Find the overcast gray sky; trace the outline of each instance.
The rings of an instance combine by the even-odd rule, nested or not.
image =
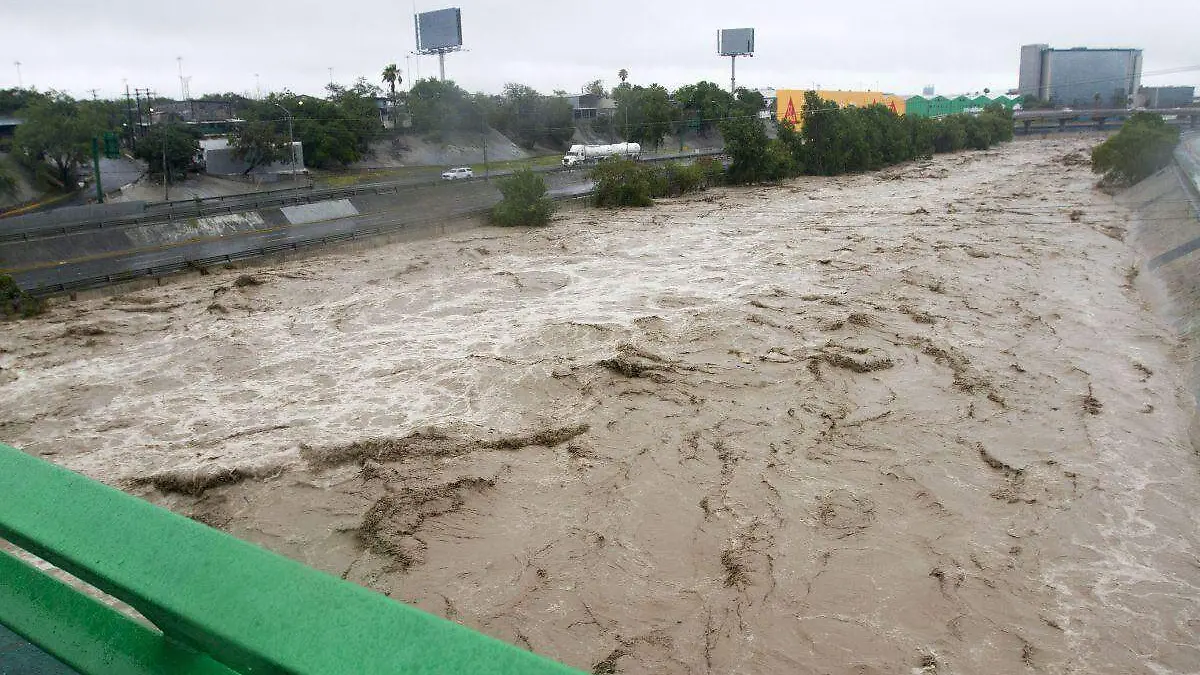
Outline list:
[[[929,83],[945,94],[1016,87],[1020,44],[1044,42],[1056,47],[1116,46],[1144,48],[1144,84],[1200,84],[1200,70],[1155,77],[1154,72],[1200,65],[1200,40],[1186,0],[1048,0],[1036,3],[985,3],[963,0],[820,2],[739,2],[728,0],[463,0],[443,3],[418,0],[417,10],[462,7],[465,51],[447,57],[447,76],[471,91],[497,91],[508,81],[522,82],[545,92],[560,89],[577,92],[586,81],[599,78],[612,86],[620,67],[629,69],[633,83],[661,83],[671,88],[702,79],[728,83],[729,62],[716,56],[715,31],[722,27],[756,27],[757,57],[738,61],[738,84],[747,87],[877,89],[898,93],[917,93]],[[378,84],[381,67],[393,61],[417,74],[418,61],[405,59],[414,48],[412,0],[329,0],[176,2],[159,0],[0,0],[0,88],[17,85],[17,60],[26,86],[64,90],[79,98],[95,87],[103,98],[123,92],[122,81],[178,98],[180,90],[176,57],[182,56],[192,95],[228,91],[255,94],[257,78],[263,92],[282,89],[317,94],[330,78],[345,84],[362,74]],[[420,76],[436,75],[436,58],[419,59]]]

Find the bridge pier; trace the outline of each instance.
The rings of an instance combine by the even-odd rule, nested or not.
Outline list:
[[[1029,135],[1031,130],[1032,120],[1026,120],[1023,122],[1024,134]]]
[[[1102,131],[1105,127],[1106,118],[1100,116],[1097,120],[1097,128]]]
[[[1200,120],[1200,116],[1196,115],[1189,115],[1189,126],[1193,129],[1197,128],[1198,124],[1198,120]]]
[[[1059,124],[1059,131],[1065,131],[1067,127],[1067,118],[1061,118],[1058,120]]]

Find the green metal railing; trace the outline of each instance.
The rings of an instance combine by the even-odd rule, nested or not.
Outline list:
[[[0,537],[132,606],[158,628],[152,628],[49,575],[13,555],[0,550],[0,623],[84,675],[374,674],[391,673],[450,674],[479,673],[542,675],[579,672],[270,552],[12,448],[0,444]]]

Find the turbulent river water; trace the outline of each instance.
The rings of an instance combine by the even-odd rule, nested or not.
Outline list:
[[[58,305],[42,318],[0,327],[0,439],[274,550],[586,671],[605,673],[1194,673],[1200,671],[1199,462],[1187,434],[1194,408],[1184,377],[1184,348],[1147,304],[1135,250],[1123,241],[1132,216],[1126,207],[1098,191],[1083,159],[1094,138],[1028,139],[859,176],[802,179],[773,187],[715,190],[637,211],[566,211],[547,229],[512,231],[483,228],[448,238],[183,279],[153,290]]]

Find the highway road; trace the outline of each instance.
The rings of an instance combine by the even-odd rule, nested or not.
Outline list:
[[[346,198],[369,193],[414,189],[443,183],[439,177],[417,176],[403,179],[339,188],[314,188],[310,186],[202,199],[146,204],[143,211],[133,215],[114,215],[110,218],[81,217],[77,220],[0,218],[0,241],[56,236],[83,230],[125,226],[247,211],[317,201]],[[644,157],[642,161],[653,162],[676,160],[687,162],[714,152],[698,152],[655,155]],[[566,170],[560,166],[534,168],[539,173],[548,174],[548,183],[556,182],[551,176],[565,176],[574,181],[577,170]],[[512,170],[490,172],[488,180],[511,175]],[[482,176],[472,182],[484,181]]]
[[[500,201],[495,193],[458,201],[433,217],[402,207],[384,212],[229,236],[185,243],[174,246],[130,251],[112,255],[91,257],[17,272],[12,275],[21,288],[44,293],[100,286],[119,281],[148,276],[158,276],[184,270],[198,264],[218,264],[222,259],[237,260],[287,250],[387,232],[399,232],[406,228],[478,213]],[[587,194],[595,187],[590,181],[552,189],[549,194],[556,199],[567,199]]]

